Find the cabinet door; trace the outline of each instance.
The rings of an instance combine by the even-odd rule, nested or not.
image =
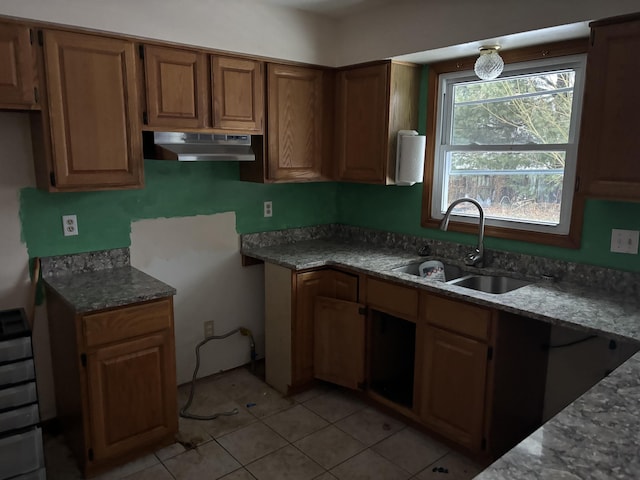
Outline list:
[[[323,86],[323,70],[282,65],[268,64],[268,178],[272,180],[315,180],[323,178],[323,149],[324,133],[323,129],[324,109]]]
[[[389,64],[384,64],[339,71],[337,78],[337,100],[336,131],[338,166],[338,180],[373,183],[386,183],[387,145],[389,114]]]
[[[207,126],[209,122],[209,90],[207,68],[208,57],[204,53],[156,46],[145,46],[144,58],[146,79],[147,117],[148,126],[174,128],[202,128]]]
[[[345,301],[326,297],[317,297],[315,301],[314,330],[314,369],[316,378],[334,383],[352,389],[361,389],[365,379],[365,334],[366,320],[364,312],[364,306],[358,303]]]
[[[55,186],[61,189],[132,188],[141,186],[143,174],[141,132],[136,75],[136,57],[133,43],[125,40],[58,31],[44,31],[44,56],[47,79],[49,114]]]
[[[89,447],[93,449],[95,461],[115,457],[157,442],[174,434],[177,428],[176,388],[173,338],[172,331],[166,330],[151,335],[101,348],[87,355],[87,383],[89,398],[90,426],[91,432]]]
[[[321,270],[296,274],[295,298],[296,308],[292,328],[292,385],[302,385],[308,383],[314,379],[314,326],[315,300],[317,296],[322,296],[349,301],[357,301],[358,291],[358,278],[353,275],[331,270]]]
[[[3,23],[0,27],[0,107],[7,108],[24,108],[36,103],[34,88],[35,84],[35,67],[30,39],[30,29],[24,26]]]
[[[480,451],[482,444],[488,345],[484,343],[429,326],[421,326],[423,342],[422,357],[422,377],[420,381],[420,408],[419,415],[430,428],[462,446],[474,451]]]
[[[264,62],[217,56],[211,56],[211,70],[213,98],[213,128],[236,130],[246,132],[262,133],[264,128]]]
[[[640,48],[640,19],[635,21],[605,25],[593,29],[593,44],[589,47],[580,141],[578,152],[578,160],[584,169],[585,191],[590,196],[623,200],[640,201],[640,170],[637,157],[640,150],[640,137],[634,129],[640,109],[640,92],[635,86],[640,76],[640,57],[637,53]]]

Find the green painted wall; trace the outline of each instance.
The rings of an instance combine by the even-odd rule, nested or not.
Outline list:
[[[222,162],[180,163],[146,160],[145,165],[145,189],[126,191],[48,194],[31,187],[21,190],[22,235],[31,257],[55,255],[130,246],[130,223],[139,219],[213,214],[235,210],[238,234],[338,222],[345,224],[472,244],[476,241],[475,236],[420,227],[422,184],[404,187],[338,183],[316,183],[265,185],[239,181],[239,164]],[[586,207],[581,248],[576,250],[491,238],[486,238],[486,246],[490,248],[563,259],[632,271],[640,271],[640,256],[609,253],[611,228],[640,230],[640,204],[588,200]],[[62,236],[61,215],[77,214],[80,234],[77,238]],[[418,128],[422,134],[426,129],[426,103],[427,67],[423,69]],[[273,201],[274,217],[263,218],[263,203],[266,199]]]
[[[239,181],[239,164],[226,162],[171,162],[147,160],[145,164],[145,188],[141,190],[75,193],[48,193],[32,188],[21,189],[21,202],[22,238],[26,243],[30,257],[56,255],[130,246],[130,223],[135,220],[150,218],[204,215],[230,211],[236,211],[236,230],[240,233],[274,230],[334,222],[336,217],[336,183],[326,183],[265,185]],[[66,214],[77,214],[79,235],[75,237],[63,237],[60,217]],[[266,199],[273,201],[274,217],[263,218],[263,203]]]
[[[338,222],[363,227],[421,236],[428,238],[453,241],[472,245],[477,242],[477,236],[473,235],[422,228],[420,224],[422,197],[422,184],[406,187],[353,184],[342,183],[337,186]],[[613,253],[609,252],[611,229],[615,228],[635,230],[640,230],[640,204],[592,200],[588,200],[586,204],[581,248],[576,250],[486,237],[485,245],[489,248],[562,259],[580,263],[585,263],[631,271],[640,271],[640,255],[633,255]]]

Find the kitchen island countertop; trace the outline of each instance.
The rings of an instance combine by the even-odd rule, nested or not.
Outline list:
[[[476,480],[569,480],[604,479],[634,480],[640,477],[640,353],[636,353],[618,368],[478,475]],[[393,271],[396,267],[429,259],[398,249],[387,249],[328,240],[310,240],[291,244],[243,248],[243,254],[298,271],[325,266],[342,267],[454,298],[514,313],[550,323],[640,344],[640,301],[636,298],[608,293],[582,285],[548,282],[532,279],[532,284],[504,294],[488,294],[465,288],[425,279],[410,274]],[[484,269],[482,273],[505,273]]]

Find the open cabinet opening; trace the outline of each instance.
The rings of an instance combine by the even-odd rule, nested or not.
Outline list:
[[[370,332],[370,348],[369,367],[370,389],[377,393],[394,402],[409,408],[413,406],[414,373],[415,361],[415,343],[416,327],[414,323],[374,310],[371,315]]]

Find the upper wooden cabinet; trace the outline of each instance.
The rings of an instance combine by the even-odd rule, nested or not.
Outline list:
[[[211,67],[213,124],[213,128],[228,129],[260,134],[264,129],[264,62],[213,55],[211,59]]]
[[[210,125],[209,100],[208,58],[206,54],[196,51],[148,45],[142,47],[144,51],[147,114],[145,120],[146,124],[153,127],[182,128],[204,128]]]
[[[629,201],[640,201],[640,170],[637,157],[640,150],[640,137],[635,128],[640,107],[640,91],[635,87],[640,77],[640,57],[637,52],[640,48],[640,14],[632,16],[592,23],[591,41],[588,53],[585,89],[580,139],[578,153],[579,169],[582,173],[580,190],[588,196]]]
[[[37,86],[35,80],[36,76],[35,61],[32,45],[32,32],[28,27],[15,24],[0,24],[0,108],[7,109],[39,109]]]
[[[145,126],[152,130],[174,130],[179,129],[207,131],[216,130],[228,130],[234,132],[260,134],[264,132],[264,62],[238,58],[213,55],[200,51],[151,45],[140,46],[144,57],[146,95],[146,105]]]
[[[418,129],[418,106],[420,71],[418,66],[386,62],[380,64],[344,69],[337,73],[337,99],[335,133],[336,137],[337,179],[343,181],[384,184],[391,184],[395,182],[396,133],[403,129]]]
[[[39,186],[55,190],[86,190],[136,188],[142,186],[143,174],[141,132],[136,75],[136,52],[133,42],[108,37],[49,30],[43,32],[43,60],[46,77],[46,103],[41,116],[35,117],[32,130],[38,182]]]
[[[332,137],[326,116],[333,111],[327,101],[330,96],[326,94],[326,79],[331,73],[319,69],[273,64],[269,64],[267,69],[268,113],[268,148],[267,157],[268,161],[267,176],[269,180],[305,181],[326,179],[330,174],[329,164],[331,151],[326,148],[331,145]]]

